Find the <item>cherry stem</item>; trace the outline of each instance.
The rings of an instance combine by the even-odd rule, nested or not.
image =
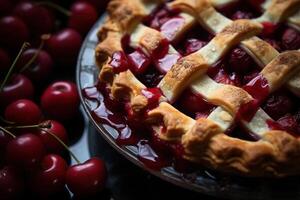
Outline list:
[[[45,40],[49,39],[50,38],[50,34],[44,34],[46,35],[42,35],[41,38],[41,42],[36,52],[32,57],[20,71],[20,72],[24,72],[27,68],[29,68],[36,59],[39,54],[44,46],[45,42]]]
[[[0,88],[0,92],[2,91],[5,85],[9,79],[12,73],[14,68],[15,68],[17,62],[22,54],[26,49],[27,48],[28,48],[30,44],[28,42],[24,42],[17,56],[14,60],[13,63],[10,68],[4,79],[4,80],[1,84]]]
[[[5,123],[8,124],[12,125],[16,123],[15,122],[9,121],[5,119],[1,116],[0,115],[0,120]]]
[[[9,135],[13,138],[16,138],[16,136],[12,133],[6,129],[0,126],[0,130],[1,130],[5,133]]]
[[[43,1],[41,2],[37,2],[36,5],[43,5],[54,9],[60,12],[68,17],[72,16],[71,15],[71,12],[64,8],[58,5],[48,1]]]
[[[41,128],[42,131],[44,131],[49,134],[57,140],[70,154],[73,159],[78,163],[76,164],[80,164],[81,163],[77,157],[75,155],[63,141],[58,137],[54,134],[48,130],[44,128]]]
[[[0,128],[4,129],[3,131],[7,131],[6,129],[22,129],[33,128],[37,128],[43,131],[44,131],[49,134],[57,140],[70,154],[73,159],[79,164],[81,163],[77,157],[75,155],[63,141],[58,137],[54,134],[48,130],[47,129],[51,128],[51,123],[50,121],[46,121],[39,124],[35,125],[15,126],[11,126],[3,128],[1,126]]]

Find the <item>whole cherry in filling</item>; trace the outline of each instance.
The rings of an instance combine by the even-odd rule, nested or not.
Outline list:
[[[292,28],[287,28],[284,32],[281,39],[283,47],[288,50],[296,50],[300,48],[300,35],[299,31],[296,30]]]

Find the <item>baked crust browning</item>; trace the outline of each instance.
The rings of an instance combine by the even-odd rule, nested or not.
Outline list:
[[[295,75],[295,73],[299,72],[300,68],[300,52],[298,51],[288,51],[283,53],[282,53],[278,56],[265,67],[261,72],[261,73],[268,81],[270,92],[274,91],[287,82],[292,75]]]
[[[224,85],[224,86],[217,89],[210,94],[208,98],[211,103],[215,105],[218,105],[224,107],[231,115],[235,116],[241,106],[246,104],[253,100],[253,99],[246,91],[241,88],[235,86],[229,85]]]
[[[211,168],[225,172],[240,174],[247,176],[274,176],[281,177],[283,176],[299,174],[300,150],[300,141],[294,137],[283,131],[269,131],[262,140],[255,142],[246,141],[230,137],[221,132],[211,123],[214,123],[205,119],[199,119],[195,124],[195,126],[182,137],[182,143],[186,153],[185,158],[194,162],[197,162]]]
[[[181,140],[181,136],[187,132],[193,125],[195,121],[191,118],[185,115],[173,107],[169,104],[165,102],[162,102],[158,107],[152,110],[148,113],[148,120],[147,120],[154,128],[156,130],[159,137],[165,140],[175,140],[179,141]]]
[[[269,16],[269,18],[271,18],[274,23],[280,22],[285,19],[292,15],[295,11],[299,10],[300,5],[300,1],[298,0],[273,0],[272,2],[264,14],[265,16]]]
[[[146,88],[144,85],[137,80],[130,70],[127,70],[127,71],[119,73],[119,74],[115,76],[111,89],[111,93],[114,99],[118,100],[119,101],[129,101],[134,114],[139,114],[145,109],[148,104],[148,102],[147,98],[143,95],[142,94],[142,90]]]
[[[187,116],[168,103],[162,101],[158,107],[148,112],[146,123],[150,124],[162,140],[180,142],[184,148],[184,158],[216,170],[248,176],[277,176],[277,177],[300,174],[300,140],[286,132],[278,130],[270,131],[268,126],[260,129],[261,140],[253,142],[231,137],[224,133],[233,121],[236,114],[241,106],[253,100],[247,92],[240,88],[233,86],[220,84],[220,87],[216,87],[207,96],[210,102],[225,110],[216,118],[202,118],[195,120]],[[274,91],[285,83],[291,91],[300,96],[300,79],[294,74],[299,73],[300,55],[299,51],[291,51],[280,54],[269,44],[255,36],[262,31],[262,24],[253,21],[264,22],[281,22],[293,14],[299,7],[300,0],[273,0],[264,15],[255,20],[238,20],[232,21],[217,12],[214,6],[225,1],[199,0],[175,0],[167,5],[172,8],[178,8],[182,11],[188,22],[186,27],[190,26],[197,20],[207,29],[216,36],[209,44],[198,51],[180,59],[165,76],[159,85],[163,93],[170,102],[174,101],[191,82],[203,75],[211,65],[221,58],[229,50],[241,42],[243,48],[263,67],[267,66],[260,72],[269,82],[270,92]],[[109,63],[113,54],[117,51],[122,51],[121,39],[126,33],[137,36],[133,48],[141,48],[149,57],[159,46],[161,41],[165,39],[159,31],[152,29],[139,24],[144,17],[148,15],[154,6],[148,6],[157,4],[163,0],[112,0],[108,7],[108,18],[98,33],[99,43],[96,48],[96,61],[101,70],[98,80],[108,83],[111,88],[111,96],[117,100],[128,102],[134,114],[143,114],[148,104],[148,99],[141,93],[146,88],[133,74],[130,70],[116,74]],[[135,35],[135,31],[142,26],[144,26],[143,31],[139,33]],[[294,18],[293,25],[298,23],[298,18]],[[229,122],[222,127],[220,121]],[[263,118],[259,123],[263,123],[267,118]]]
[[[160,83],[159,86],[163,93],[170,102],[174,101],[177,96],[196,78],[200,76],[206,72],[208,68],[209,67],[204,58],[200,55],[196,53],[193,53],[179,60],[167,73]]]

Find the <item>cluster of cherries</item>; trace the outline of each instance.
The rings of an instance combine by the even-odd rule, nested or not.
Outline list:
[[[66,186],[76,196],[89,196],[101,193],[105,185],[106,177],[106,170],[104,162],[98,158],[92,158],[83,163],[80,162],[67,146],[69,139],[65,126],[77,117],[79,112],[79,95],[75,84],[68,80],[58,81],[53,78],[67,77],[70,72],[74,73],[77,56],[82,43],[82,39],[97,19],[100,11],[104,11],[107,1],[91,0],[65,1],[34,1],[12,0],[0,0],[0,7],[0,148],[0,199],[16,199],[27,193],[40,197],[48,197],[66,190]],[[69,167],[66,159],[70,154],[78,164]]]

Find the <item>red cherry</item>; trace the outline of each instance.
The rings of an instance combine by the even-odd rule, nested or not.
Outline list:
[[[30,30],[30,31],[34,33],[34,35],[39,35],[47,33],[50,33],[53,29],[55,25],[53,16],[52,15],[49,10],[41,6],[35,5],[35,4],[31,2],[25,1],[26,2],[21,2],[17,4],[13,12],[14,15],[17,16],[25,22]]]
[[[185,44],[185,48],[186,50],[185,54],[188,55],[186,54],[190,54],[197,51],[202,48],[207,44],[207,42],[192,38],[190,39],[188,39]]]
[[[53,154],[49,154],[44,157],[41,162],[41,169],[36,172],[31,178],[30,185],[31,190],[35,193],[37,193],[42,196],[48,196],[48,195],[57,193],[61,191],[63,191],[65,184],[65,175],[68,168],[68,166],[65,160],[61,157],[57,155]]]
[[[6,166],[1,169],[0,170],[0,195],[1,199],[5,200],[18,199],[23,194],[24,188],[24,181],[20,173],[15,167],[10,166]]]
[[[105,165],[103,161],[98,158],[92,158],[90,159],[84,163],[75,165],[71,167],[67,170],[66,177],[66,183],[68,187],[75,195],[80,196],[88,196],[93,195],[103,190],[104,186],[105,186],[106,178],[107,174]]]
[[[5,119],[9,121],[24,125],[31,125],[39,123],[42,117],[42,114],[40,108],[33,102],[29,100],[25,99],[21,99],[9,104],[5,110]]]
[[[300,34],[297,30],[290,28],[289,28],[283,33],[282,38],[282,43],[284,48],[288,50],[296,50],[300,48]]]
[[[73,29],[69,28],[66,28],[51,36],[47,41],[47,47],[51,55],[58,63],[63,64],[70,65],[75,63],[78,54],[81,46],[82,40],[81,36],[78,32]]]
[[[13,164],[16,166],[24,168],[29,170],[36,169],[45,152],[43,143],[39,137],[33,134],[24,134],[12,140],[7,144],[6,153],[6,158],[8,162]]]
[[[184,108],[187,112],[193,113],[200,112],[208,110],[210,110],[212,107],[201,95],[196,93],[189,89],[188,89],[184,91],[181,98],[179,99],[179,103],[183,109]]]
[[[6,72],[7,74],[9,67],[10,69],[10,62],[11,64],[10,58],[6,51],[5,50],[0,48],[0,75],[5,75]]]
[[[29,32],[27,27],[25,23],[20,19],[16,17],[12,16],[7,16],[0,19],[0,43],[10,49],[15,49],[20,48],[23,42],[27,40],[29,35]]]
[[[35,60],[30,67],[25,70],[24,73],[25,75],[35,82],[39,84],[47,79],[51,73],[53,66],[53,61],[51,57],[46,51],[42,50],[38,53],[38,54]],[[22,55],[18,61],[17,66],[18,69],[22,69],[31,59],[37,52],[39,50],[35,49],[27,49]]]
[[[75,84],[71,82],[65,81],[59,81],[50,85],[44,92],[41,98],[41,105],[44,112],[55,119],[59,119],[64,120],[70,119],[75,116],[75,115],[78,111],[79,103],[80,105],[79,95]]]
[[[33,97],[34,91],[33,84],[26,76],[19,74],[16,75],[12,76],[10,80],[4,87],[2,92],[0,92],[0,104],[3,108],[4,107],[18,99],[30,99]]]
[[[123,51],[118,51],[114,53],[113,52],[112,58],[109,64],[110,65],[114,68],[113,69],[114,73],[119,73],[127,70],[128,68],[129,67],[127,58]]]
[[[268,37],[269,36],[273,35],[274,32],[278,29],[278,25],[274,24],[270,22],[264,22],[262,24],[263,26],[263,30],[261,34],[264,36]]]
[[[247,73],[248,72],[254,67],[256,66],[251,57],[242,49],[238,47],[238,48],[233,49],[230,55],[229,60],[229,66],[233,72],[235,72],[242,75]]]
[[[42,130],[40,132],[39,130],[39,135],[45,146],[48,151],[48,152],[55,153],[62,155],[63,152],[65,152],[65,148],[52,136],[48,133]],[[51,119],[49,124],[50,124],[49,128],[46,128],[46,130],[57,136],[64,144],[68,144],[68,137],[67,132],[63,125],[56,121],[52,120]]]
[[[11,1],[12,0],[1,0],[0,3],[0,16],[4,16],[9,14],[13,7],[13,5]]]
[[[83,35],[87,33],[97,20],[98,16],[97,12],[93,6],[86,2],[76,2],[72,5],[71,10],[71,15],[69,19],[68,26],[76,30]]]
[[[289,95],[283,92],[278,92],[273,94],[268,98],[263,106],[263,109],[275,120],[294,110],[294,105],[293,101]]]

